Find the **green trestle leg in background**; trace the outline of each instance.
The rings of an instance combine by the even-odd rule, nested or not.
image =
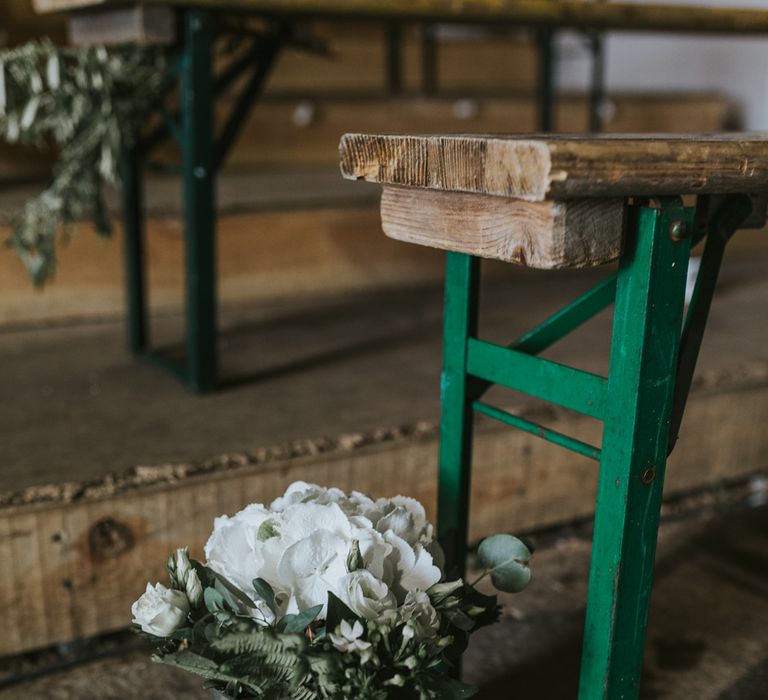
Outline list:
[[[156,361],[180,377],[192,392],[206,392],[216,388],[218,381],[216,265],[216,175],[237,137],[281,49],[291,36],[291,26],[276,22],[248,37],[240,31],[241,39],[250,41],[249,47],[218,74],[214,74],[213,58],[215,39],[229,31],[211,11],[181,7],[178,12],[182,36],[170,71],[169,96],[178,88],[178,107],[172,115],[163,104],[157,106],[161,124],[123,154],[122,167],[128,333],[128,347],[133,354]],[[176,141],[181,153],[181,175],[183,195],[186,342],[184,362],[178,363],[151,349],[148,324],[143,191],[142,172],[151,151],[169,137]],[[214,123],[214,106],[217,98],[245,76],[245,81],[218,135]]]
[[[580,700],[631,699],[638,696],[666,461],[682,413],[725,242],[749,212],[737,196],[726,203],[736,215],[730,217],[730,229],[706,244],[712,261],[701,268],[696,295],[683,331],[684,296],[691,245],[702,235],[695,235],[694,208],[684,207],[678,198],[661,198],[656,206],[630,206],[625,244],[617,274],[603,282],[508,347],[495,346],[477,338],[479,259],[455,252],[447,253],[439,469],[438,534],[446,553],[448,576],[464,576],[467,549],[473,418],[476,411],[599,461],[598,489],[579,693]],[[600,449],[479,401],[481,394],[492,384],[500,384],[604,421],[603,445]],[[606,378],[534,356],[609,305],[615,302],[609,373]]]

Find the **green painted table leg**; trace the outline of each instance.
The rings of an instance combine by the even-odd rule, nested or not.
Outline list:
[[[466,373],[468,338],[476,337],[479,277],[479,259],[450,251],[447,255],[444,319],[443,371],[442,375],[438,502],[438,537],[446,555],[446,569],[449,580],[463,575],[465,570],[469,507],[473,412],[467,390],[468,380]]]
[[[145,257],[144,250],[143,187],[141,168],[141,156],[134,150],[126,150],[122,155],[121,188],[123,209],[127,315],[128,350],[137,355],[143,354],[148,349],[148,333],[146,313]]]
[[[608,384],[608,392],[594,534],[579,696],[580,700],[631,699],[638,695],[668,443],[669,424],[682,319],[686,272],[691,239],[674,242],[668,233],[674,221],[683,221],[691,232],[693,212],[677,204],[667,204],[660,209],[637,209],[637,222],[631,228],[619,271]]]
[[[214,35],[210,13],[202,10],[188,10],[184,16],[184,54],[181,66],[181,98],[184,214],[186,257],[187,380],[190,389],[201,392],[215,389],[217,375],[215,216],[215,169],[213,125],[214,88],[212,66],[212,51]]]

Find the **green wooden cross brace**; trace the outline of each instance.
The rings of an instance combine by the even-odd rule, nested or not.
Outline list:
[[[579,697],[583,700],[636,698],[638,694],[666,460],[676,439],[726,241],[751,215],[759,226],[765,221],[765,200],[744,194],[767,188],[768,143],[761,139],[745,144],[744,137],[707,138],[408,137],[347,135],[342,141],[342,170],[346,176],[383,182],[382,215],[384,230],[390,237],[447,249],[438,498],[438,535],[447,555],[448,576],[463,576],[467,550],[474,413],[483,414],[599,462],[598,487]],[[619,271],[505,348],[480,339],[477,330],[480,257],[536,261],[539,267],[576,267],[619,259]],[[484,402],[481,395],[492,385],[501,385],[603,421],[602,447],[590,445]],[[614,313],[608,377],[603,377],[535,356],[613,303]],[[692,304],[684,321],[684,299],[690,247],[706,236],[706,244]],[[744,151],[755,155],[755,171],[746,177],[742,168]],[[701,193],[696,207],[685,206],[679,196],[694,191]],[[715,191],[732,193],[715,199],[703,195]]]

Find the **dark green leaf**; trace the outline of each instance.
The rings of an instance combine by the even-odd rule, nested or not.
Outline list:
[[[275,594],[270,584],[262,578],[255,578],[252,583],[258,597],[264,601],[275,617],[277,617],[278,613],[277,607],[275,601]]]
[[[176,640],[188,639],[192,639],[194,631],[192,627],[184,627],[176,630],[169,638]]]
[[[333,632],[343,619],[353,623],[354,621],[358,620],[358,616],[342,601],[334,594],[329,591],[328,596],[328,600],[326,622],[326,627],[328,631]]]
[[[438,690],[441,700],[460,700],[474,696],[479,691],[478,687],[466,684],[459,681],[448,676],[435,674],[433,679],[431,679],[430,686]]]
[[[452,625],[465,632],[469,632],[474,628],[475,624],[474,620],[460,610],[451,610],[443,612],[444,617],[449,620]]]
[[[230,610],[242,613],[256,606],[251,598],[220,575],[215,574],[215,589],[222,595]]]
[[[318,614],[322,611],[323,606],[319,605],[308,609],[298,614],[286,614],[281,621],[278,630],[281,632],[303,634],[309,626],[316,618]]]
[[[206,607],[211,613],[215,613],[224,609],[225,605],[224,597],[217,589],[208,587],[204,591],[204,600]]]

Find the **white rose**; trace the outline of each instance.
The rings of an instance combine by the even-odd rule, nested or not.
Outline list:
[[[307,537],[294,543],[286,549],[277,567],[278,578],[281,584],[290,590],[299,609],[303,610],[318,605],[324,605],[318,619],[325,619],[328,591],[332,591],[336,596],[341,596],[341,583],[346,574],[346,561],[350,545],[349,541],[328,530],[317,530]]]
[[[415,638],[417,641],[434,637],[439,628],[440,622],[439,615],[432,605],[428,595],[424,591],[419,590],[415,591],[409,591],[402,606],[398,609],[398,617],[400,622],[405,622],[406,624],[403,630],[403,635],[406,639]]]
[[[397,606],[397,600],[386,584],[379,580],[369,571],[362,569],[347,574],[342,583],[341,588],[342,594],[341,599],[360,617],[373,620],[382,620],[388,611],[393,611]]]
[[[170,589],[159,583],[154,587],[148,583],[145,592],[132,606],[133,623],[139,625],[144,632],[160,637],[165,637],[169,636],[183,625],[189,613],[189,603],[185,594],[181,591]]]

